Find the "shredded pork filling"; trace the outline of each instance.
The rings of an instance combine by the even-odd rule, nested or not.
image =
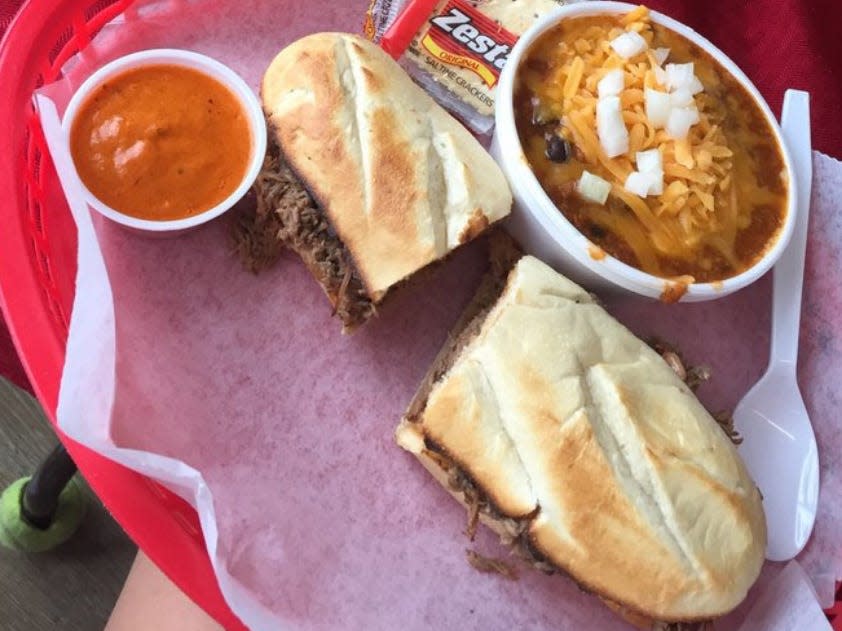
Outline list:
[[[353,330],[374,314],[375,308],[354,266],[351,255],[331,227],[324,213],[282,158],[276,143],[271,143],[262,169],[255,183],[256,204],[254,208],[238,215],[233,226],[235,248],[245,266],[256,273],[276,263],[284,247],[291,249],[300,257],[322,286],[334,309],[347,330]]]
[[[502,560],[488,557],[480,554],[472,550],[466,550],[466,557],[469,563],[480,572],[485,573],[494,573],[510,580],[518,580],[518,575],[516,568],[510,564]]]

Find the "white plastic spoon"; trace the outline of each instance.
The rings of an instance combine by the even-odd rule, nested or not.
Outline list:
[[[803,278],[812,177],[812,163],[809,112],[809,94],[789,89],[785,96],[782,115],[782,131],[793,160],[796,179],[797,212],[792,239],[774,269],[772,326],[770,362],[766,373],[743,398],[734,412],[735,427],[744,438],[739,450],[762,494],[768,529],[767,560],[782,561],[795,557],[807,542],[815,521],[819,481],[817,447],[810,420],[797,384],[796,370]]]

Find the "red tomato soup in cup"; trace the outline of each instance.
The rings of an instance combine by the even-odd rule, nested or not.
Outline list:
[[[195,69],[166,65],[150,65],[129,70],[104,82],[93,91],[77,113],[70,137],[71,151],[79,176],[90,192],[109,206],[140,219],[169,220],[194,215],[215,206],[231,194],[245,175],[251,151],[248,122],[242,106],[233,94],[218,81]]]
[[[76,171],[92,206],[104,215],[128,227],[155,232],[175,232],[204,223],[225,211],[245,194],[258,173],[265,153],[266,131],[263,115],[255,94],[234,72],[212,59],[187,51],[160,49],[131,54],[108,64],[83,83],[68,107],[63,124]]]

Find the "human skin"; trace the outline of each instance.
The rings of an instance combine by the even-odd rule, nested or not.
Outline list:
[[[142,552],[138,552],[117,602],[105,627],[105,631],[221,631],[224,629],[174,585]]]

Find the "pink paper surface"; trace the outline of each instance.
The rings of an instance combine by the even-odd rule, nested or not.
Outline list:
[[[797,561],[790,561],[774,578],[756,601],[739,631],[790,631],[800,629],[815,631],[831,631],[831,627],[825,615],[818,604],[809,579]]]
[[[464,560],[466,514],[411,457],[394,445],[393,428],[481,274],[483,246],[475,244],[394,295],[378,317],[353,337],[342,336],[322,292],[295,257],[287,254],[273,269],[256,277],[244,271],[232,253],[223,220],[176,239],[151,239],[131,233],[95,216],[98,242],[80,237],[80,256],[104,256],[108,278],[85,266],[72,322],[68,382],[86,384],[90,391],[63,389],[65,403],[76,397],[101,403],[73,434],[110,455],[104,429],[117,447],[168,456],[198,470],[210,491],[219,538],[215,556],[231,578],[279,619],[296,629],[563,628],[625,629],[629,627],[566,579],[524,570],[516,583],[476,572]],[[834,579],[842,575],[842,492],[838,462],[842,449],[835,384],[839,383],[842,222],[836,200],[842,193],[842,167],[817,156],[799,377],[817,431],[822,469],[820,512],[814,537],[799,560],[816,585],[822,604],[830,604]],[[102,61],[131,50],[159,46],[182,46],[210,54],[231,65],[254,86],[274,53],[294,38],[320,29],[358,30],[366,3],[188,2],[145,3],[120,26],[107,29],[64,84],[47,91],[61,107],[74,83]],[[711,409],[731,408],[764,370],[768,351],[770,285],[768,277],[738,294],[712,303],[670,306],[625,298],[608,299],[607,308],[641,336],[656,335],[678,344],[692,363],[708,363],[715,377],[699,393]],[[84,356],[84,340],[111,334],[93,329],[75,314],[110,308],[113,293],[114,319],[102,321],[116,330],[116,361],[108,346]],[[750,606],[781,569],[770,564],[745,604],[718,628],[733,629],[743,622]],[[484,529],[473,548],[498,556],[506,553]],[[235,612],[251,621],[249,601],[223,588]],[[122,451],[121,462],[146,462],[140,454]]]

